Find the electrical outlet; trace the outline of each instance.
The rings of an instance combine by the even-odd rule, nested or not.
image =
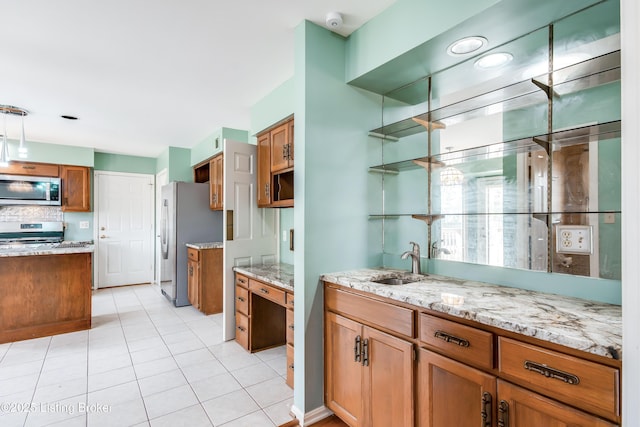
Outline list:
[[[88,229],[89,227],[89,221],[80,221],[79,224],[79,228],[82,229]]]
[[[577,254],[592,254],[592,226],[582,225],[556,225],[556,253]]]
[[[604,223],[607,224],[614,224],[615,222],[615,213],[611,212],[608,212],[604,214]]]

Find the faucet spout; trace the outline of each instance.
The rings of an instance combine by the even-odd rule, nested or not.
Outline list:
[[[420,248],[418,244],[414,242],[410,242],[413,246],[412,251],[406,251],[401,255],[401,259],[406,259],[410,256],[412,259],[412,271],[411,269],[412,274],[421,274],[420,259]]]

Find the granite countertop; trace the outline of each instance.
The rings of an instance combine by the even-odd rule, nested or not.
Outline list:
[[[399,285],[385,285],[371,282],[378,279],[413,275],[401,270],[373,269],[361,269],[322,275],[322,280],[469,320],[594,354],[614,359],[622,359],[622,311],[620,306],[509,287],[432,275],[412,277],[421,281]]]
[[[0,245],[0,257],[34,256],[35,255],[57,255],[94,252],[95,247],[92,242],[85,242],[65,241],[65,242],[54,244],[18,244]]]
[[[279,287],[292,292],[294,291],[294,266],[290,264],[280,263],[247,267],[234,267],[233,270],[250,278],[253,278]]]
[[[205,243],[186,243],[186,246],[190,248],[201,250],[206,249],[214,249],[223,248],[223,242],[207,242]]]

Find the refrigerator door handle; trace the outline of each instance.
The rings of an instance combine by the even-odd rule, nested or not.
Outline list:
[[[168,213],[169,215],[168,206],[168,200],[164,198],[163,202],[161,214],[161,243],[162,259],[168,259],[169,247],[169,228]]]

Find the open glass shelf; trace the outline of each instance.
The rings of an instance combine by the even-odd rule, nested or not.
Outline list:
[[[551,76],[547,74],[523,81],[458,102],[448,105],[383,126],[373,130],[369,133],[392,139],[400,138],[428,131],[424,123],[436,124],[433,129],[443,129],[450,125],[489,115],[497,111],[511,111],[533,105],[545,103],[549,96],[561,96],[620,80],[620,51],[618,50],[554,71]]]
[[[543,134],[525,138],[521,138],[489,145],[423,157],[397,162],[372,166],[368,169],[375,172],[382,172],[395,173],[429,167],[433,170],[450,165],[457,165],[465,163],[495,158],[501,158],[521,153],[531,153],[543,150],[547,153],[551,150],[561,149],[562,147],[620,138],[621,134],[621,120],[609,122],[559,131],[548,134]]]

